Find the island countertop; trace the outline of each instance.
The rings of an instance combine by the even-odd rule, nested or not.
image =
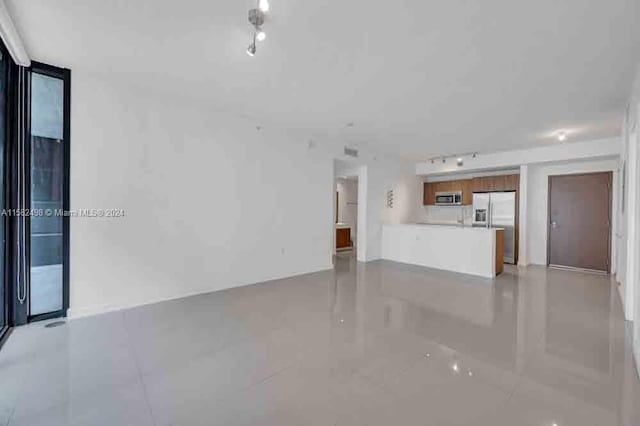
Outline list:
[[[482,276],[491,278],[502,272],[503,257],[503,229],[466,226],[455,224],[417,224],[384,225],[383,229],[382,242],[382,258],[389,260],[456,272]]]
[[[489,228],[482,226],[483,227],[477,226],[475,227],[469,224],[465,224],[447,223],[412,223],[410,224],[386,225],[387,226],[396,226],[409,227],[413,226],[418,227],[431,227],[446,228],[467,229],[472,230],[493,232],[497,230],[502,230],[505,228],[495,227],[489,227]]]

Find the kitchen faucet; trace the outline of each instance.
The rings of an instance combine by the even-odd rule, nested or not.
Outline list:
[[[460,217],[457,221],[460,225],[464,226],[464,206],[460,206]]]

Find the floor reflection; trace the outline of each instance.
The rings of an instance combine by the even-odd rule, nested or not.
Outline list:
[[[452,359],[463,359],[487,369],[518,377],[522,384],[516,393],[515,381],[511,393],[520,396],[528,391],[542,398],[565,398],[588,412],[585,407],[605,410],[605,414],[593,418],[605,418],[608,424],[640,424],[637,374],[632,361],[629,335],[625,335],[625,323],[615,284],[610,277],[536,267],[521,269],[510,267],[495,280],[490,280],[383,261],[359,266],[352,257],[342,256],[336,260],[337,282],[346,303],[353,303],[352,310],[361,313],[352,327],[374,334],[384,330],[401,332],[433,342],[453,354]],[[455,369],[462,369],[458,362]]]
[[[544,426],[636,426],[640,424],[640,386],[631,354],[629,329],[623,318],[616,287],[608,277],[534,267],[520,269],[510,266],[495,281],[383,261],[358,264],[353,253],[340,253],[335,259],[335,269],[160,303],[68,322],[64,327],[44,328],[42,323],[17,329],[0,352],[0,424],[18,425],[91,424],[182,425],[331,425]]]

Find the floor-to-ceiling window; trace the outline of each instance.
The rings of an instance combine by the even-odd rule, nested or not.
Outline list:
[[[62,79],[39,73],[33,72],[31,78],[31,89],[30,180],[30,197],[32,214],[30,224],[30,315],[34,316],[63,310],[63,217],[60,213],[63,209],[64,179],[64,83]]]
[[[65,316],[69,305],[69,162],[70,70],[33,62],[28,68],[18,66],[0,41],[0,212],[0,344],[11,327],[43,319]]]
[[[35,62],[28,68],[17,66],[4,51],[4,55],[0,60],[0,102],[5,110],[0,110],[0,130],[6,127],[6,132],[0,131],[0,200],[3,214],[0,223],[0,237],[3,241],[0,265],[0,307],[0,331],[29,322],[66,315],[69,304],[69,154],[70,71]],[[5,67],[4,60],[11,61]]]
[[[28,311],[29,320],[65,315],[68,308],[68,235],[69,135],[69,71],[34,62],[30,70],[29,91],[30,126],[24,165],[28,175],[26,179],[29,194],[28,199],[30,214],[24,243],[28,245],[26,264],[29,266],[26,271],[29,290]]]

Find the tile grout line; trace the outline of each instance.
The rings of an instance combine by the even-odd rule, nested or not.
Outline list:
[[[139,364],[139,358],[134,346],[131,341],[132,336],[131,336],[124,317],[124,311],[122,312],[123,320],[123,324],[127,337],[127,342],[130,346],[133,353],[136,367],[142,385],[146,403],[152,417],[154,424],[158,426],[158,423],[149,400],[143,374]],[[239,388],[229,393],[245,392],[283,372],[288,370],[298,365],[299,363],[295,362],[290,365],[284,367],[272,373],[265,377],[259,379],[255,382]],[[220,347],[213,350],[208,350],[198,355],[199,357],[204,356],[210,356],[223,349],[232,348],[238,346],[238,343],[234,343],[230,341],[226,341],[225,344]],[[269,330],[270,333],[277,330],[289,329],[286,325],[278,325]],[[221,400],[224,396],[215,399]]]
[[[131,336],[129,330],[127,326],[126,319],[123,310],[121,313],[123,324],[127,338],[127,342],[132,352],[134,357],[134,361],[139,378],[142,388],[146,404],[152,419],[154,425],[158,426],[158,423],[152,409],[148,396],[146,387],[142,373],[141,368],[140,370],[138,355],[134,345],[131,340]]]
[[[520,385],[524,378],[525,369],[526,365],[530,362],[532,357],[535,355],[535,351],[540,347],[542,343],[544,338],[544,334],[541,335],[537,340],[532,353],[525,357],[522,365],[523,369],[518,375],[518,379],[510,393],[506,403],[510,402],[517,389]]]

